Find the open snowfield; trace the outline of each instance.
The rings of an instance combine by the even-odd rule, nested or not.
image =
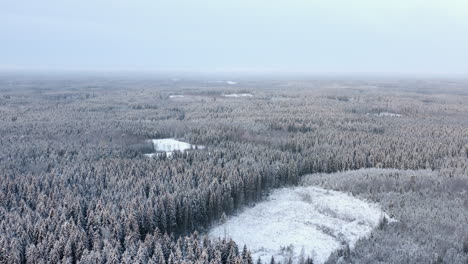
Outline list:
[[[248,93],[244,93],[238,94],[235,93],[231,94],[224,94],[223,97],[239,98],[240,97],[253,97],[253,95]]]
[[[267,200],[245,210],[240,214],[229,219],[225,223],[211,229],[209,233],[210,237],[214,238],[227,236],[233,239],[241,247],[245,244],[250,248],[255,261],[259,256],[264,263],[269,262],[272,256],[277,260],[284,262],[291,257],[295,263],[299,260],[302,250],[305,257],[309,256],[313,258],[314,263],[323,263],[331,253],[341,247],[343,241],[347,242],[352,249],[359,239],[368,235],[374,227],[378,225],[383,216],[387,217],[377,204],[367,202],[353,197],[345,193],[309,186],[277,189],[273,191]],[[289,246],[290,250],[284,250]]]
[[[169,157],[175,151],[180,151],[182,152],[193,149],[204,149],[204,146],[199,146],[184,142],[172,138],[168,138],[166,139],[157,139],[151,140],[153,144],[156,153],[146,154],[144,155],[151,157],[158,154],[158,153],[165,152]]]
[[[208,81],[208,83],[225,83],[230,85],[234,85],[238,83],[239,82],[227,80],[226,81],[222,80],[223,81]]]
[[[170,95],[169,98],[171,99],[180,98],[184,98],[184,95]]]
[[[377,113],[373,114],[374,116],[385,117],[402,117],[402,115],[400,114],[389,112],[379,112],[381,113]],[[370,114],[368,113],[367,113],[368,115]]]

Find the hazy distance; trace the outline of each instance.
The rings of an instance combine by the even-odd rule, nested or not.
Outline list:
[[[298,0],[258,1],[247,0],[227,1],[212,0],[186,1],[181,0],[159,1],[90,0],[72,1],[45,0],[41,1],[23,0],[8,0],[0,2],[0,70],[39,70],[134,71],[233,72],[270,72],[319,74],[450,75],[462,76],[468,72],[468,2],[464,0],[391,0],[375,1],[367,0],[345,1],[334,0],[302,1]]]

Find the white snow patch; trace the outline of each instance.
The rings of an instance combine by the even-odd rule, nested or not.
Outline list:
[[[249,93],[244,93],[238,94],[234,93],[232,94],[224,94],[221,96],[226,97],[236,98],[243,97],[253,97],[253,95]]]
[[[230,85],[234,85],[239,83],[235,81],[225,80],[227,81],[221,80],[217,80],[219,81],[208,81],[208,83],[225,83]]]
[[[170,95],[169,98],[171,99],[178,98],[182,98],[185,96],[183,95]]]
[[[376,113],[372,114],[375,116],[384,117],[402,117],[402,115],[400,114],[389,112],[381,112],[380,113]],[[370,113],[367,113],[367,115],[370,115]]]
[[[149,157],[153,157],[153,156],[158,154],[164,152],[169,156],[173,154],[174,151],[179,151],[184,152],[188,150],[197,149],[203,149],[206,147],[199,145],[194,145],[171,138],[167,138],[165,139],[157,139],[151,140],[153,144],[155,152],[157,153],[145,154],[145,155]]]
[[[273,191],[267,200],[245,210],[240,214],[229,219],[223,224],[212,228],[209,232],[209,236],[213,238],[229,236],[241,247],[245,244],[251,251],[255,261],[259,256],[263,262],[269,262],[272,256],[278,261],[285,262],[291,257],[296,264],[303,249],[304,257],[312,257],[315,263],[322,263],[326,261],[330,254],[341,247],[344,240],[352,248],[359,239],[370,234],[371,230],[378,225],[383,216],[390,218],[376,204],[361,200],[344,193],[311,186],[303,187],[284,188]],[[291,246],[289,251],[284,249]]]

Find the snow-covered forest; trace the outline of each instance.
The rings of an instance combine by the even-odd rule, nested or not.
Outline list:
[[[0,263],[257,263],[252,250],[226,236],[219,239],[209,236],[209,230],[269,200],[280,188],[306,186],[343,193],[379,205],[389,218],[383,218],[368,236],[362,237],[351,246],[343,244],[327,258],[326,263],[468,263],[468,83],[460,80],[341,80],[277,81],[233,80],[228,83],[194,80],[103,78],[29,78],[14,76],[1,76],[0,84]],[[200,147],[148,156],[155,151],[154,140],[169,138]],[[314,263],[313,257],[262,261],[266,263]]]

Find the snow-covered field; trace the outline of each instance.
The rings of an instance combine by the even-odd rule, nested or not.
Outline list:
[[[235,98],[242,97],[253,97],[253,95],[248,93],[244,93],[238,94],[234,93],[232,94],[224,94],[223,97],[231,97]]]
[[[183,142],[172,138],[168,138],[166,139],[157,139],[151,140],[153,144],[155,152],[157,153],[146,154],[144,155],[151,157],[160,153],[165,152],[169,157],[175,151],[179,151],[183,152],[187,150],[196,149],[204,149],[204,146],[197,145],[193,145],[189,143]]]
[[[240,214],[229,219],[223,224],[212,228],[209,232],[209,236],[213,238],[228,236],[232,238],[241,247],[246,244],[252,252],[255,261],[259,256],[264,263],[268,263],[273,255],[276,261],[286,262],[291,256],[295,264],[299,259],[303,251],[304,257],[311,256],[315,263],[323,263],[333,251],[340,249],[344,240],[352,248],[359,239],[370,234],[371,230],[378,225],[383,216],[389,217],[376,204],[361,200],[344,193],[310,186],[304,187],[283,188],[273,191],[267,200],[245,210]]]
[[[183,95],[170,95],[169,98],[172,99],[178,98],[182,98],[185,96]]]
[[[377,113],[373,114],[374,116],[385,117],[399,117],[403,116],[400,114],[389,112],[379,112],[381,113]],[[368,115],[370,114],[368,113],[367,113]]]
[[[225,80],[221,81],[208,81],[208,83],[225,83],[230,85],[234,85],[238,83],[238,82],[228,80],[224,81]]]

